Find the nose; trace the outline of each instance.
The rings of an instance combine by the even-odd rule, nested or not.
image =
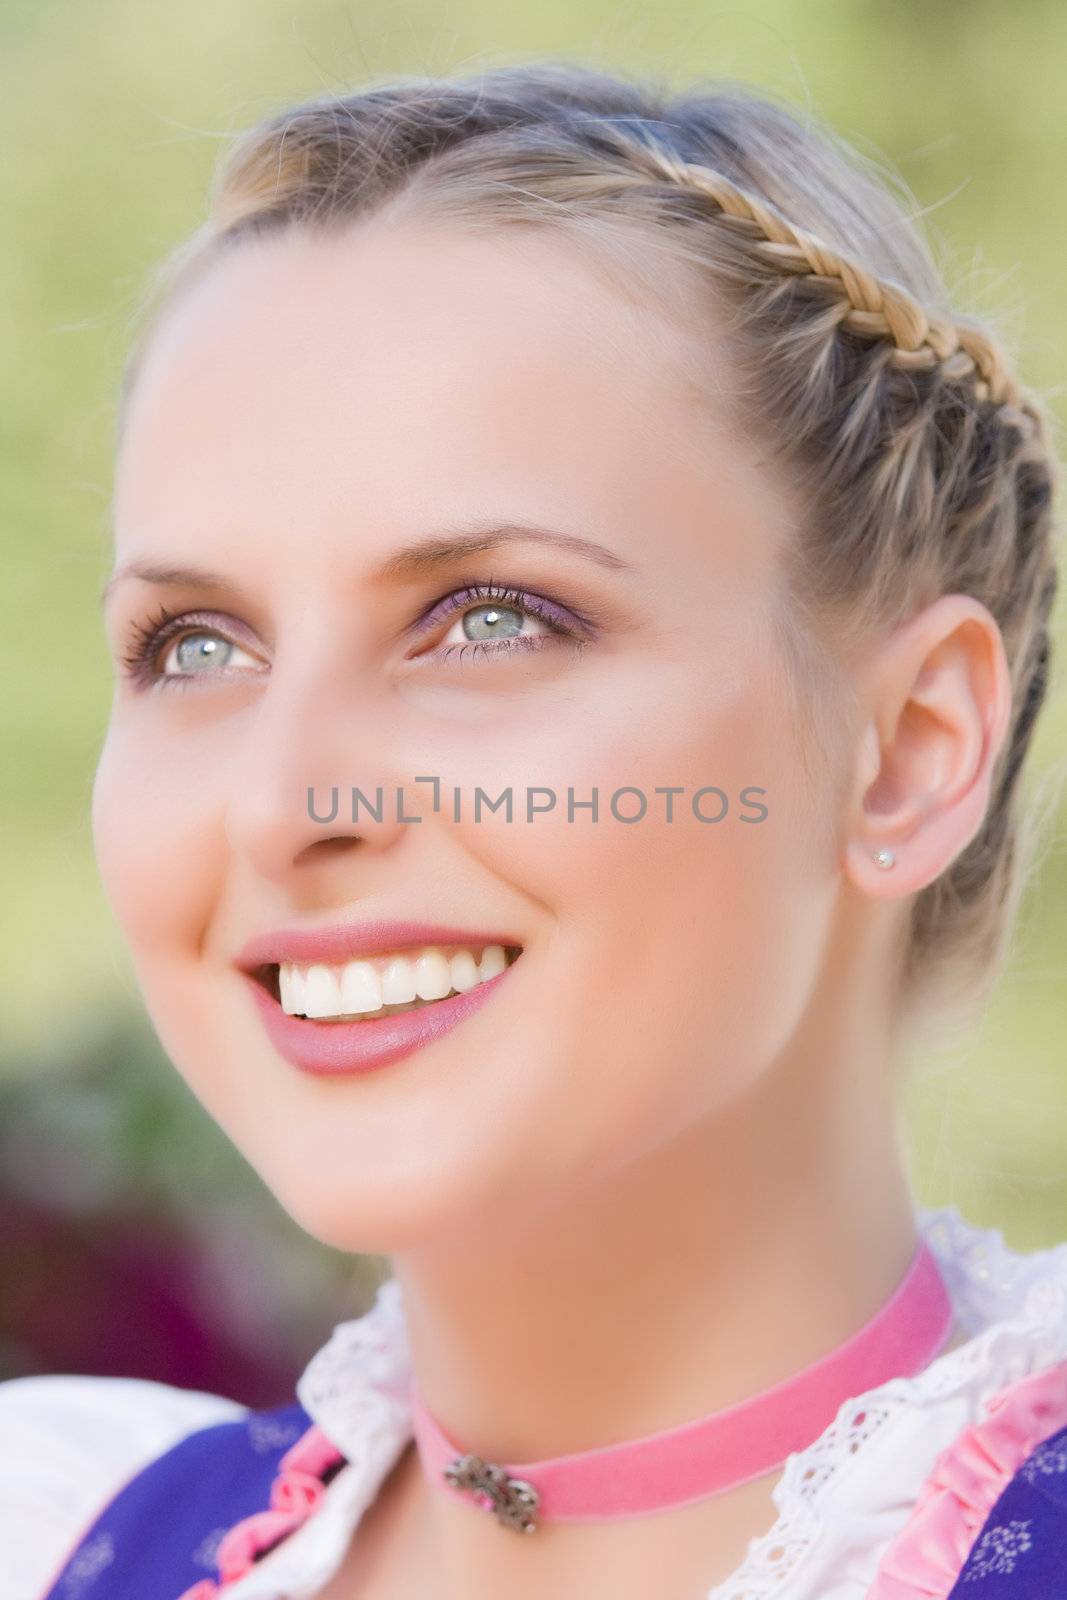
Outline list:
[[[414,773],[402,771],[396,759],[398,725],[394,707],[362,677],[343,681],[321,672],[300,678],[274,679],[241,726],[227,764],[225,833],[229,850],[258,875],[279,882],[336,854],[389,849],[415,824],[403,819],[422,816],[422,786],[413,782]]]

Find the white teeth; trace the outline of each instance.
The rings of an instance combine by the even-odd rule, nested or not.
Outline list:
[[[480,982],[477,962],[470,951],[461,951],[452,957],[450,967],[452,987],[458,992],[463,992]]]
[[[450,964],[441,951],[431,949],[420,954],[416,960],[414,970],[416,992],[419,997],[426,1000],[440,999],[448,995],[451,989],[451,977]]]
[[[359,1014],[379,1010],[385,998],[392,998],[384,996],[384,983],[371,963],[364,961],[354,961],[346,964],[342,970],[340,989],[340,1014]]]
[[[278,964],[278,989],[281,1006],[286,1013],[322,1020],[402,1012],[467,990],[505,970],[509,963],[504,945],[485,946],[478,961],[478,947],[460,950],[449,956],[439,947],[426,947],[409,957],[396,954],[376,963],[369,959],[351,961],[342,965],[283,963]]]
[[[306,974],[304,1003],[306,1015],[317,1018],[340,1014],[341,1008],[340,985],[335,970],[323,965],[312,965]]]
[[[290,1014],[305,1014],[304,994],[305,990],[304,978],[299,968],[292,964],[282,964],[279,968],[279,997],[283,1010]]]
[[[400,1004],[413,1001],[416,997],[416,985],[414,972],[410,962],[401,957],[390,961],[381,978],[381,1001],[387,1004]]]
[[[485,981],[505,970],[507,963],[504,947],[500,945],[490,945],[485,948],[479,967],[480,981]]]

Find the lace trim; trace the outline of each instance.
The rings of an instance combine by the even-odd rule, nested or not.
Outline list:
[[[410,1352],[399,1282],[391,1277],[379,1287],[374,1304],[364,1316],[338,1324],[327,1342],[312,1358],[296,1385],[297,1399],[355,1467],[375,1452],[367,1447],[386,1437],[395,1453],[398,1433],[410,1434],[412,1423],[409,1389]]]
[[[1015,1253],[1005,1244],[1001,1230],[977,1228],[950,1206],[938,1209],[917,1208],[918,1231],[930,1243],[949,1289],[957,1321],[972,1338],[937,1358],[914,1378],[897,1378],[843,1403],[831,1425],[809,1447],[790,1456],[771,1494],[780,1515],[770,1530],[752,1539],[741,1565],[723,1582],[707,1591],[703,1600],[774,1600],[821,1538],[829,1522],[827,1501],[839,1472],[883,1435],[902,1413],[966,1389],[999,1351],[1003,1351],[989,1393],[1067,1354],[1067,1243],[1028,1253]],[[315,1354],[296,1386],[297,1399],[351,1462],[341,1476],[356,1475],[349,1517],[361,1514],[412,1433],[409,1393],[410,1355],[399,1282],[387,1279],[366,1315],[337,1325],[327,1343]]]
[[[822,1510],[837,1473],[887,1429],[901,1412],[966,1388],[976,1372],[987,1366],[993,1349],[1006,1341],[1009,1355],[995,1386],[1019,1380],[1033,1368],[1062,1356],[1067,1339],[1067,1243],[1032,1253],[1015,1253],[1005,1244],[1001,1230],[975,1228],[954,1207],[916,1210],[921,1231],[936,1254],[961,1325],[975,1337],[936,1359],[914,1378],[896,1378],[843,1404],[828,1429],[805,1450],[791,1455],[771,1495],[780,1515],[771,1529],[751,1542],[743,1562],[728,1579],[706,1592],[705,1600],[773,1600],[818,1541],[827,1523]]]

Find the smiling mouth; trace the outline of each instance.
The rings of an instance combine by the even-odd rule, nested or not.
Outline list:
[[[515,963],[522,951],[522,946],[490,945],[482,947],[426,947],[412,953],[398,952],[390,956],[335,965],[320,963],[269,963],[256,968],[250,975],[293,1018],[322,1024],[370,1021],[434,1006],[489,981]],[[387,994],[407,995],[411,998],[385,1000]]]

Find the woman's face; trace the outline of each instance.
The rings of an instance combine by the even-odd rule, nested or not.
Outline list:
[[[484,237],[406,223],[326,239],[296,232],[237,247],[173,304],[155,335],[131,401],[115,481],[116,567],[202,568],[205,578],[121,577],[104,607],[117,688],[92,800],[98,862],[160,1040],[189,1086],[294,1218],[313,1235],[345,1250],[388,1251],[499,1224],[513,1230],[667,1144],[754,1084],[788,1042],[814,986],[833,908],[833,866],[805,779],[773,625],[790,514],[753,444],[731,425],[730,372],[721,366],[714,412],[686,391],[684,334],[616,291],[564,241],[533,230]],[[478,1009],[416,1051],[372,1072],[324,1078],[299,1070],[276,1048],[237,956],[251,937],[276,928],[319,929],[362,919],[409,919],[507,933],[522,952]],[[600,551],[529,535],[390,567],[400,548],[485,526],[560,531]],[[140,679],[122,663],[165,608],[185,629],[148,650]],[[383,820],[348,809],[353,785],[372,798],[383,786]],[[494,799],[510,787],[514,807],[473,815],[475,789]],[[313,820],[306,795],[324,816],[335,784],[342,803],[333,823]]]

